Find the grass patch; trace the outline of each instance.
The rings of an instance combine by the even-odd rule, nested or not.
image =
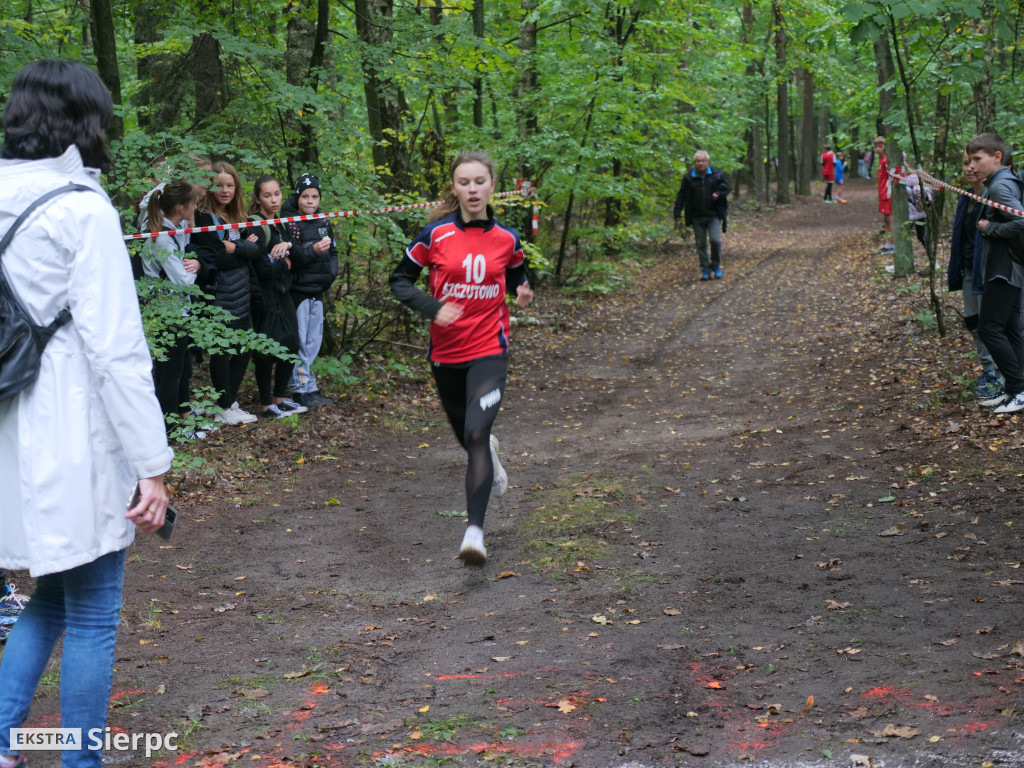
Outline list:
[[[585,572],[588,563],[610,557],[612,548],[612,537],[615,532],[636,522],[639,515],[623,508],[624,500],[631,498],[627,479],[596,477],[592,475],[576,474],[561,481],[557,487],[540,491],[534,497],[537,505],[523,524],[523,530],[528,538],[526,548],[536,568],[545,572]]]
[[[479,717],[468,714],[455,715],[442,719],[420,721],[409,726],[413,730],[419,733],[422,740],[440,742],[452,742],[459,731],[479,724]]]

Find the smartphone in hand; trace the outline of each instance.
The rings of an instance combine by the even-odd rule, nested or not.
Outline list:
[[[165,513],[165,520],[162,526],[155,532],[157,536],[165,540],[169,540],[173,532],[177,516],[176,511],[169,503]],[[125,508],[129,510],[138,505],[141,495],[141,490],[139,485],[137,484],[131,498]]]

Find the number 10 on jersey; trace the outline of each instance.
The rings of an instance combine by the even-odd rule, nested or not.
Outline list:
[[[466,270],[466,283],[472,282],[478,284],[483,282],[486,272],[486,260],[483,254],[472,255],[468,254],[462,265]]]

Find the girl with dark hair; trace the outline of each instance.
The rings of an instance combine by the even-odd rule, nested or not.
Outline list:
[[[15,218],[42,194],[65,186],[70,180],[89,189],[56,196],[30,215],[13,237],[0,266],[35,323],[47,324],[62,307],[69,307],[72,319],[58,329],[44,350],[37,380],[0,406],[0,531],[0,569],[27,569],[36,580],[35,590],[10,633],[0,663],[0,767],[25,766],[25,759],[11,748],[10,729],[21,727],[29,712],[35,690],[57,641],[63,636],[61,676],[61,727],[104,732],[112,684],[117,629],[119,625],[126,549],[138,531],[151,534],[162,526],[168,501],[162,479],[172,460],[151,374],[151,363],[118,214],[100,185],[98,167],[106,164],[104,130],[112,113],[111,99],[99,76],[80,63],[44,60],[24,67],[15,78],[3,115],[5,138],[0,161],[0,233],[8,232]],[[61,752],[62,766],[100,768],[102,752],[85,748]],[[138,485],[139,499],[125,514],[125,503]]]
[[[334,399],[322,394],[312,368],[321,348],[324,322],[323,297],[338,276],[338,260],[332,225],[326,218],[288,223],[287,228],[287,239],[292,242],[291,254],[301,265],[294,270],[291,292],[296,309],[300,343],[298,353],[300,362],[294,366],[290,387],[294,400],[309,408],[336,403]],[[313,215],[319,212],[321,203],[321,185],[319,179],[311,173],[304,173],[296,180],[294,193],[283,205],[283,216]]]
[[[148,196],[144,231],[162,233],[143,245],[142,256],[144,274],[151,278],[165,279],[180,285],[193,285],[198,278],[201,268],[199,260],[186,253],[190,238],[189,234],[169,234],[165,231],[190,227],[196,206],[194,187],[183,178],[157,188]],[[188,409],[181,407],[190,399],[191,357],[189,352],[190,338],[186,335],[180,335],[166,352],[166,360],[154,360],[153,373],[157,396],[164,414],[188,415]],[[189,297],[183,296],[182,316],[188,316]],[[201,438],[204,433],[196,433],[190,437]]]
[[[292,282],[292,270],[301,265],[301,255],[291,253],[292,243],[284,238],[287,234],[283,224],[264,224],[254,229],[260,246],[268,256],[256,260],[256,272],[262,297],[259,308],[253,309],[254,329],[282,345],[293,355],[299,350],[299,332],[295,305],[290,293]],[[260,418],[279,418],[308,411],[306,407],[287,396],[293,367],[291,362],[256,352],[254,356],[255,375],[262,408]],[[272,176],[266,175],[257,179],[248,211],[250,220],[270,219],[277,218],[282,204],[282,193],[278,180]]]
[[[458,440],[469,456],[465,481],[468,523],[458,556],[468,565],[482,565],[486,560],[483,526],[489,495],[504,495],[509,483],[498,457],[499,442],[490,432],[504,394],[507,373],[509,316],[505,294],[514,295],[517,306],[529,307],[534,295],[527,280],[526,264],[518,233],[495,220],[489,201],[496,182],[494,162],[483,152],[471,151],[460,154],[451,162],[451,184],[439,214],[407,247],[405,255],[390,277],[390,289],[399,300],[431,320],[428,354],[441,403]],[[423,268],[429,269],[430,296],[415,285]]]
[[[228,326],[233,329],[250,329],[253,300],[250,277],[253,263],[265,254],[255,234],[244,235],[240,228],[192,234],[191,244],[205,271],[204,287],[214,295],[214,303],[230,312],[236,318]],[[215,178],[195,219],[195,227],[243,222],[247,220],[242,198],[241,184],[235,168],[227,162],[214,162],[212,168]],[[233,354],[210,355],[210,371],[212,384],[220,393],[217,401],[221,411],[214,416],[214,420],[227,425],[256,422],[258,417],[241,409],[235,400],[249,361],[250,353],[246,350]]]

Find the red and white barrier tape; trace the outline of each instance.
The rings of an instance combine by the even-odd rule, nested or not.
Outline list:
[[[987,206],[1024,218],[1024,210],[1017,209],[998,203],[944,182],[919,169],[915,172],[922,181],[926,182],[934,188],[944,188],[979,202]],[[894,178],[901,181],[907,178],[890,171],[890,175]]]
[[[163,234],[171,235],[221,231],[260,226],[267,224],[288,223],[329,218],[351,217],[361,215],[370,215],[432,208],[441,205],[443,201],[384,207],[375,209],[344,211],[313,214],[207,226],[124,235],[123,239],[128,241],[153,238]],[[533,187],[524,188],[493,194],[491,198],[501,198],[519,195],[527,195]]]

